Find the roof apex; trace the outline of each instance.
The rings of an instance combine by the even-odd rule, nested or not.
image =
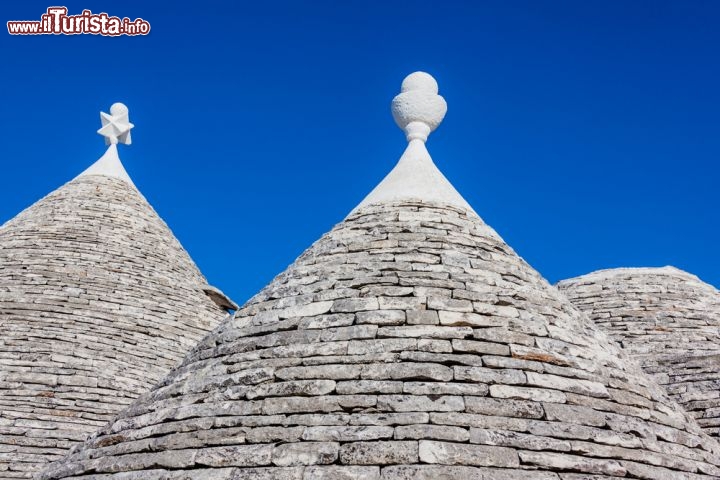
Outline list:
[[[117,178],[126,182],[137,190],[137,189],[124,167],[119,157],[116,144],[110,144],[105,153],[94,163],[75,178],[92,175],[102,175],[110,177]]]
[[[472,208],[435,165],[425,145],[429,134],[439,126],[443,119],[447,110],[447,105],[443,97],[438,94],[438,84],[432,76],[424,72],[414,72],[405,78],[401,87],[401,93],[392,100],[392,114],[397,124],[405,133],[409,144],[395,167],[371,192],[363,201],[352,210],[351,214],[368,205],[409,200],[413,201],[434,202],[456,206],[475,214]]]
[[[604,280],[617,277],[632,276],[652,276],[683,277],[698,282],[705,283],[697,276],[691,273],[671,265],[667,265],[662,267],[623,267],[597,270],[581,275],[558,281],[556,285],[561,287],[580,282],[601,282]]]

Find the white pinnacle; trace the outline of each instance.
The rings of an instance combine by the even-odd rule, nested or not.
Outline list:
[[[443,97],[438,94],[438,84],[432,76],[424,72],[415,72],[406,77],[401,86],[401,93],[393,99],[391,106],[393,116],[397,124],[406,134],[408,141],[415,139],[426,141],[430,133],[436,129],[442,121],[447,111],[447,105]]]
[[[129,122],[128,108],[123,103],[114,103],[110,109],[110,114],[100,112],[102,127],[96,132],[105,137],[105,141],[106,145],[121,143],[131,145],[131,139],[130,130],[135,126]]]
[[[409,144],[396,166],[383,180],[353,211],[354,212],[367,205],[407,200],[445,204],[459,207],[475,214],[470,206],[437,168],[433,162],[425,146],[429,134],[437,128],[442,121],[447,111],[447,105],[443,97],[438,94],[438,84],[432,76],[424,72],[416,72],[407,76],[402,83],[401,93],[392,100],[392,114],[397,124],[405,133]]]
[[[102,127],[96,132],[105,137],[105,143],[109,146],[105,154],[92,165],[80,174],[78,177],[93,175],[101,175],[120,179],[135,187],[131,179],[122,164],[118,155],[117,144],[120,143],[129,145],[131,142],[130,130],[135,126],[129,120],[128,109],[123,103],[114,103],[110,109],[110,114],[100,112]]]

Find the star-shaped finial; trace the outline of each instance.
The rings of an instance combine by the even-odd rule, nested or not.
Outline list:
[[[105,141],[106,145],[122,143],[127,145],[131,144],[131,137],[130,130],[135,126],[129,122],[128,108],[123,103],[114,103],[110,109],[110,114],[100,112],[102,127],[96,132],[105,137]]]

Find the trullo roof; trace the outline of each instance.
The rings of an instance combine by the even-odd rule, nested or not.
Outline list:
[[[104,156],[87,171],[42,199],[0,227],[0,479],[28,478],[49,462],[58,459],[167,374],[199,340],[226,315],[204,292],[207,282],[167,226],[131,183],[117,155],[117,147],[113,142]]]
[[[604,270],[560,282],[558,286],[578,308],[582,310],[624,348],[656,381],[667,389],[671,397],[695,417],[699,425],[711,436],[720,437],[720,291],[695,276],[673,267],[657,268],[628,268]]]
[[[105,479],[446,480],[567,480],[625,478],[666,479],[710,479],[719,476],[720,448],[650,378],[625,358],[616,346],[486,225],[435,169],[423,143],[445,114],[445,106],[430,75],[417,73],[403,81],[403,92],[393,102],[395,117],[411,141],[401,167],[407,176],[395,177],[311,247],[226,322],[196,346],[180,367],[64,460],[46,470],[41,478]]]

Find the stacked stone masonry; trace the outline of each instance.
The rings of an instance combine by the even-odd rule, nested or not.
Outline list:
[[[226,316],[202,291],[205,280],[165,224],[135,189],[122,180],[101,176],[83,176],[63,186],[0,227],[0,479],[28,478],[36,471],[57,459],[162,379],[206,333]]]
[[[595,480],[622,478],[664,480],[720,478],[720,447],[604,334],[507,246],[494,231],[473,214],[451,207],[410,201],[364,207],[320,239],[290,267],[198,345],[168,377],[66,457],[42,472],[41,479],[345,480]]]
[[[720,437],[720,292],[692,275],[672,267],[658,268],[622,269],[601,271],[561,282],[559,287],[575,305],[607,332],[660,384],[665,387],[673,399],[686,409],[711,436]]]

